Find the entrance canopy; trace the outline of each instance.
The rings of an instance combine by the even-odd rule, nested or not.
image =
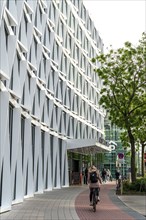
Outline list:
[[[105,152],[110,152],[111,150],[111,148],[110,147],[103,144],[97,141],[97,139],[71,139],[67,140],[67,150],[71,150],[69,151],[74,152],[82,154],[90,154]]]

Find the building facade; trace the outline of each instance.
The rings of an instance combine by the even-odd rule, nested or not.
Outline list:
[[[110,170],[113,178],[115,178],[115,173],[117,169],[119,169],[121,174],[123,177],[127,177],[127,171],[129,167],[128,164],[128,159],[126,155],[126,150],[122,144],[120,137],[122,130],[114,124],[109,120],[108,113],[105,117],[104,125],[105,127],[105,138],[109,144],[110,149],[111,147],[111,152],[108,152],[104,154],[104,161],[103,163],[105,168]],[[124,156],[123,160],[119,160],[118,154],[123,154]]]
[[[69,185],[67,149],[81,147],[94,146],[100,149],[105,148],[98,140],[104,137],[104,113],[98,103],[99,99],[100,90],[102,83],[98,76],[94,71],[95,65],[91,63],[91,58],[95,57],[99,52],[103,50],[103,43],[82,1],[59,0],[16,0],[14,1],[6,0],[0,2],[0,107],[0,202],[1,212],[11,209],[12,204],[23,202],[24,199],[47,190],[64,187]],[[96,65],[100,66],[97,61]]]

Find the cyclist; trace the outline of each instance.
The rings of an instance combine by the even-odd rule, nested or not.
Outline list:
[[[115,175],[116,180],[116,184],[118,184],[118,182],[120,175],[121,175],[119,170],[116,170]]]
[[[90,200],[90,204],[92,207],[93,203],[92,199],[93,195],[93,189],[96,188],[96,191],[97,201],[100,201],[99,194],[100,188],[100,184],[102,184],[102,180],[100,176],[99,170],[97,170],[97,169],[94,165],[90,165],[92,166],[88,169],[88,182],[90,190],[89,198]]]

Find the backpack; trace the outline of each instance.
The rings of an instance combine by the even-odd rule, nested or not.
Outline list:
[[[96,183],[98,178],[97,179],[97,175],[96,171],[92,172],[90,174],[90,179],[91,183]]]

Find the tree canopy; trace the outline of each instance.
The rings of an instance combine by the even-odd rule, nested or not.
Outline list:
[[[142,121],[143,117],[146,117],[146,33],[142,33],[142,37],[137,46],[133,46],[130,42],[125,42],[124,47],[116,50],[110,49],[107,54],[101,54],[92,59],[92,62],[96,64],[96,62],[100,63],[100,67],[95,69],[95,71],[99,76],[102,79],[103,85],[101,92],[100,104],[106,109],[108,110],[110,117],[109,119],[120,128],[125,129],[127,132],[130,141],[132,154],[131,157],[131,163],[132,181],[135,181],[136,177],[135,170],[135,139],[133,135],[133,128],[137,127],[142,125]]]

